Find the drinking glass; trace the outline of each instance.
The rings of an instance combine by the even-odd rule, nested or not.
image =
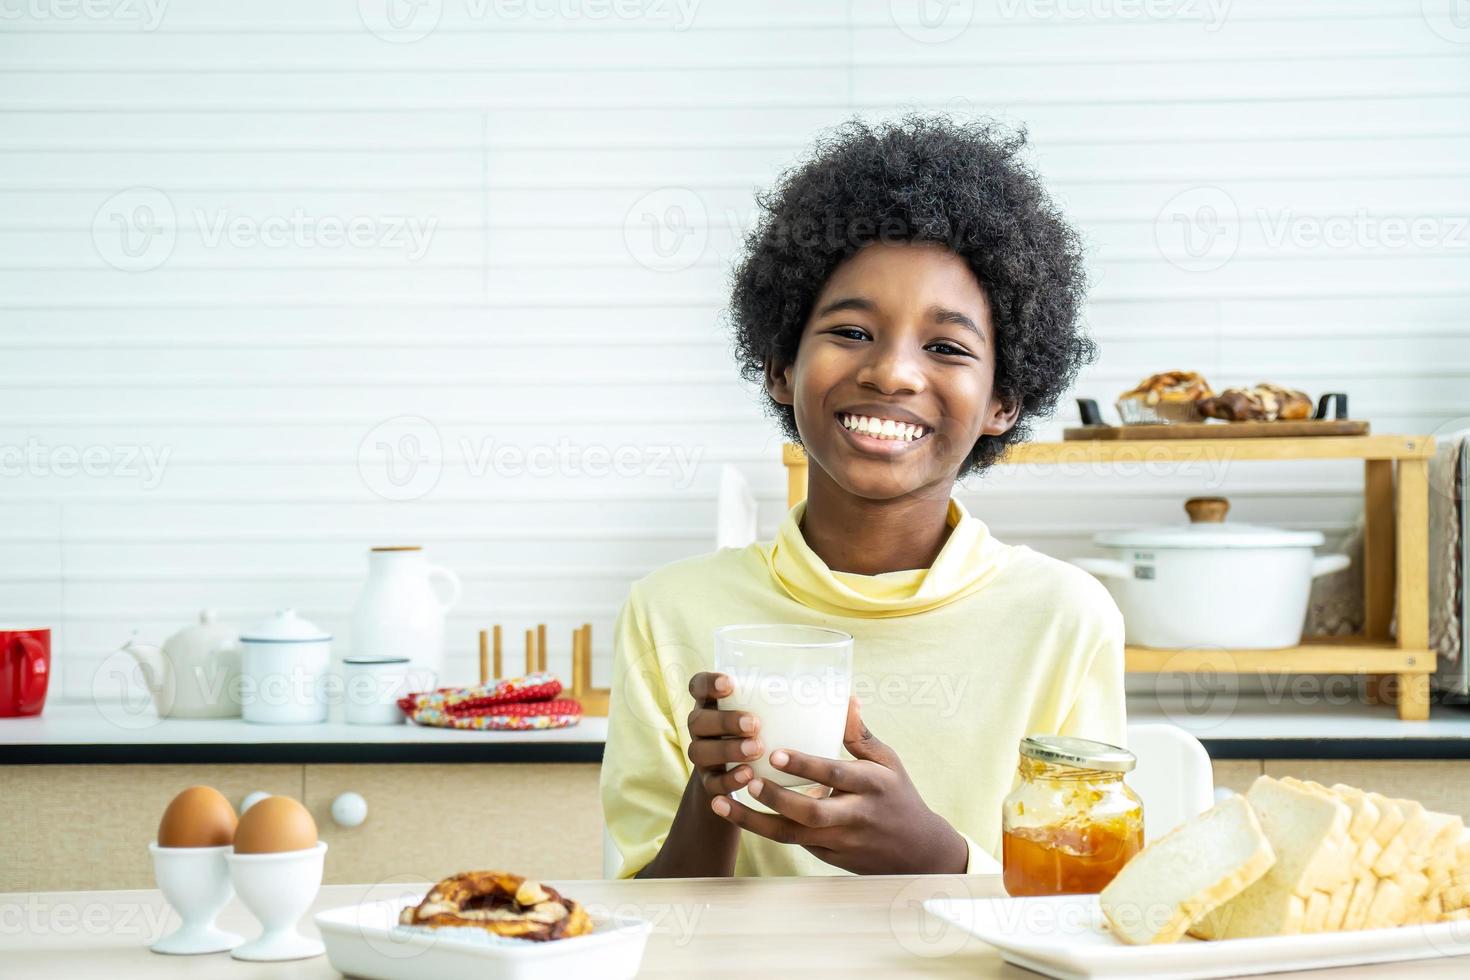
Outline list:
[[[829,790],[798,776],[771,768],[767,755],[777,749],[786,749],[824,758],[837,758],[843,742],[852,678],[853,636],[825,627],[774,624],[726,626],[715,631],[715,670],[730,677],[734,693],[719,700],[720,709],[747,711],[760,718],[759,734],[765,753],[749,763],[757,777],[815,796],[824,796]],[[735,795],[747,806],[767,810],[742,789]]]

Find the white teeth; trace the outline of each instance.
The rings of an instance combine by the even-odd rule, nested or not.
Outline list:
[[[843,414],[839,419],[846,428],[863,433],[875,438],[912,441],[927,435],[927,429],[922,426],[890,419]]]

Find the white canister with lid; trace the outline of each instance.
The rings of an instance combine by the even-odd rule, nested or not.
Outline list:
[[[245,721],[266,724],[307,724],[324,722],[327,717],[328,700],[326,690],[330,667],[331,635],[297,614],[294,609],[284,609],[241,633],[241,714]]]

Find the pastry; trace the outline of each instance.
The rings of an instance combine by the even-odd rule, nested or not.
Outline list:
[[[1128,424],[1144,423],[1200,421],[1201,416],[1196,404],[1199,399],[1209,397],[1213,393],[1207,381],[1197,373],[1188,371],[1171,371],[1150,376],[1117,398],[1116,406],[1123,421]]]
[[[534,941],[550,941],[583,935],[592,931],[592,923],[584,908],[577,903],[560,895],[555,889],[525,877],[498,871],[471,871],[447,878],[434,885],[419,906],[406,906],[400,914],[400,925],[435,928],[454,927],[480,928],[499,936]]]
[[[1311,417],[1313,408],[1311,400],[1304,392],[1273,384],[1261,383],[1249,388],[1228,388],[1216,396],[1203,398],[1196,404],[1202,416],[1232,421],[1268,421],[1306,419]]]

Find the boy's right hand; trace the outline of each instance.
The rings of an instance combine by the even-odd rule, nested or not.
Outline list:
[[[711,672],[700,672],[692,677],[688,688],[695,701],[695,707],[689,714],[687,722],[691,738],[688,748],[688,756],[705,791],[711,797],[730,794],[748,783],[754,775],[751,765],[743,764],[727,771],[727,763],[745,763],[760,758],[765,749],[759,736],[759,717],[749,712],[721,710],[717,707],[718,699],[733,694],[733,684],[727,675]]]

